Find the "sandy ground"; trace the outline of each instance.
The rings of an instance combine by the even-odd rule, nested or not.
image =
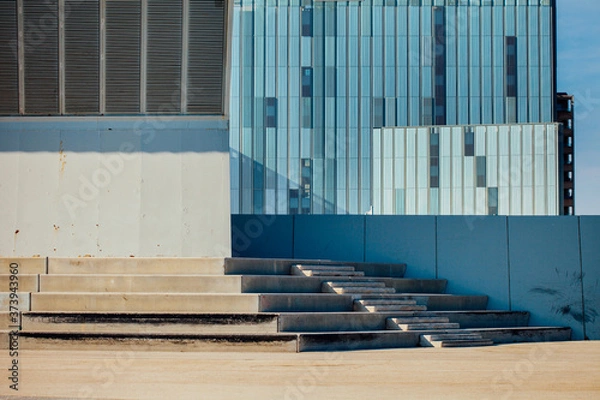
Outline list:
[[[321,353],[207,353],[80,351],[22,351],[19,355],[19,396],[27,398],[177,399],[435,399],[600,399],[600,342],[569,342],[565,343],[521,344],[467,349],[428,349],[424,348],[388,350]],[[18,393],[9,389],[11,357],[3,353],[0,357],[0,365],[4,375],[1,380],[0,398],[7,399]]]

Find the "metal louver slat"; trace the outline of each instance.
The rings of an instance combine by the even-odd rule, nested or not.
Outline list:
[[[99,0],[65,0],[65,59],[65,110],[67,114],[90,114],[99,112]]]
[[[18,90],[18,51],[17,40],[18,36],[17,29],[17,20],[16,1],[0,1],[0,103],[0,114],[17,114],[19,110],[18,103],[19,99]]]
[[[106,66],[106,112],[114,114],[140,113],[140,32],[141,28],[140,1],[136,0],[131,1],[125,0],[106,0],[106,18],[105,22],[106,48],[105,60]]]
[[[188,96],[187,101],[189,113],[218,114],[223,113],[223,80],[224,46],[225,32],[224,34],[226,6],[224,0],[190,0],[189,27],[188,85]]]
[[[24,56],[25,88],[25,114],[59,114],[58,89],[59,85],[58,70],[58,19],[57,0],[23,0],[24,38],[25,58]]]
[[[147,64],[146,89],[146,111],[150,113],[179,113],[181,109],[181,68],[182,28],[182,2],[170,0],[148,0],[148,40],[146,60]]]

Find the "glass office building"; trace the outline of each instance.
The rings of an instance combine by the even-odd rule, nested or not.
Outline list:
[[[276,0],[237,0],[234,5],[231,110],[231,193],[233,213],[324,214],[366,213],[372,206],[375,213],[384,212],[383,205],[378,208],[376,151],[373,147],[381,127],[462,126],[464,130],[477,130],[479,125],[547,124],[554,121],[555,72],[554,61],[554,2],[550,0],[374,0],[352,1]],[[449,209],[438,202],[438,207],[428,207],[427,213],[467,213],[466,209]],[[430,141],[431,131],[428,127],[422,140]],[[394,201],[393,213],[403,213]],[[461,135],[462,147],[470,135]],[[444,165],[439,165],[439,174],[444,175]],[[499,213],[512,213],[499,207]]]
[[[436,215],[557,215],[559,211],[559,165],[558,161],[559,123],[536,124],[410,127],[374,129],[372,138],[373,176],[371,191],[373,214]]]

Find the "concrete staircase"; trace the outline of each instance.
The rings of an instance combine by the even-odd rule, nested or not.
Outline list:
[[[81,258],[73,259],[28,259],[0,259],[0,305],[0,327],[3,346],[7,347],[9,330],[19,329],[20,349],[58,348],[197,351],[224,350],[267,351],[312,351],[380,348],[474,346],[527,341],[570,340],[570,328],[528,327],[528,312],[486,310],[488,297],[445,294],[446,280],[404,278],[405,264],[365,263],[338,263],[320,260],[220,259]],[[18,263],[19,300],[18,322],[9,311],[9,281],[8,267],[11,262]]]

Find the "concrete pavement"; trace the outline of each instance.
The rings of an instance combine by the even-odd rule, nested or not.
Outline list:
[[[600,399],[600,342],[555,342],[505,345],[479,348],[440,349],[423,348],[368,351],[313,353],[205,353],[81,351],[22,351],[19,355],[19,396],[38,398],[158,399],[422,399]],[[9,389],[8,375],[11,359],[6,351],[0,355],[0,368],[6,376],[1,378],[0,399],[16,393]]]

